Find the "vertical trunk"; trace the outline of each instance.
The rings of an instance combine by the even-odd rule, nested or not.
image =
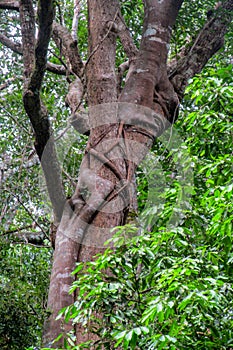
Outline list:
[[[102,233],[101,228],[106,226],[106,222],[111,223],[110,227],[114,227],[122,222],[122,213],[116,214],[104,214],[100,213],[96,216],[96,210],[92,210],[79,194],[75,193],[72,198],[72,207],[74,211],[70,211],[69,203],[66,204],[67,211],[64,212],[57,234],[52,272],[48,300],[48,307],[52,313],[45,326],[43,343],[48,347],[52,340],[60,334],[64,329],[64,324],[62,319],[55,321],[57,314],[60,309],[74,302],[74,296],[67,293],[72,283],[73,279],[70,274],[74,268],[77,261],[88,261],[92,259],[94,255],[101,251],[104,242],[109,236],[102,237]],[[116,35],[109,30],[108,23],[112,21],[118,10],[115,1],[110,1],[106,7],[104,0],[88,1],[89,33],[89,58],[84,69],[87,79],[88,101],[90,106],[97,105],[109,102],[115,102],[117,98],[115,68],[116,44]],[[86,169],[90,169],[97,176],[103,176],[106,180],[110,178],[116,184],[116,179],[108,169],[104,176],[103,164],[95,157],[87,153],[83,160],[80,171],[81,175]],[[109,125],[101,125],[96,119],[101,118],[101,115],[97,116],[95,112],[95,108],[90,109],[90,119],[96,120],[97,127],[91,127],[91,135],[88,143],[90,148],[99,143],[102,137],[107,131]],[[77,343],[87,340],[88,336],[83,336],[80,329],[76,329]],[[118,129],[116,124],[109,136],[109,138],[115,137]],[[55,347],[64,345],[61,338],[54,346]],[[66,330],[72,330],[72,324],[66,325]],[[87,226],[94,218],[93,225]],[[85,242],[81,241],[85,232]],[[81,238],[76,235],[81,231]],[[97,172],[93,169],[100,169]],[[83,182],[79,178],[79,183]]]
[[[90,124],[91,128],[87,149],[81,166],[79,179],[76,191],[67,205],[63,215],[56,241],[55,251],[49,296],[49,306],[52,311],[45,334],[46,344],[62,331],[62,320],[54,321],[58,310],[74,302],[74,296],[65,294],[74,279],[69,274],[75,265],[76,261],[90,261],[94,255],[104,250],[103,243],[111,236],[110,229],[115,226],[124,224],[129,207],[130,199],[130,186],[137,166],[153,144],[154,137],[161,133],[167,126],[166,121],[173,118],[174,111],[177,107],[177,98],[166,74],[166,64],[168,48],[171,32],[171,27],[178,12],[181,1],[175,2],[171,0],[167,2],[145,1],[144,29],[141,45],[133,68],[117,104],[117,81],[115,73],[116,39],[116,34],[112,29],[112,25],[119,14],[119,3],[114,0],[109,1],[106,7],[106,0],[88,0],[89,57],[83,71],[87,79],[87,86]],[[94,338],[92,334],[82,335],[82,328],[76,327],[77,344],[86,340]],[[71,329],[72,325],[67,325],[67,329]]]

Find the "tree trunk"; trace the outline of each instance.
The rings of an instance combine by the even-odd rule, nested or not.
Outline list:
[[[71,205],[70,214],[65,213],[60,224],[56,241],[53,269],[49,294],[48,305],[53,311],[46,328],[45,337],[45,344],[61,333],[62,325],[62,320],[54,321],[59,308],[64,307],[74,302],[73,296],[63,297],[63,292],[66,288],[61,290],[61,286],[71,285],[73,278],[69,276],[70,269],[74,268],[76,261],[90,261],[94,255],[104,249],[103,244],[111,235],[111,228],[119,225],[123,225],[130,206],[130,186],[134,186],[132,180],[137,166],[144,157],[152,145],[154,138],[163,132],[168,126],[167,120],[172,119],[178,104],[178,100],[168,79],[166,69],[168,46],[171,34],[171,28],[177,15],[181,2],[169,3],[167,7],[153,2],[145,2],[144,26],[142,43],[139,52],[125,86],[117,102],[117,81],[115,71],[116,43],[116,33],[111,29],[111,24],[116,18],[119,12],[119,7],[116,1],[109,1],[106,8],[104,0],[88,1],[89,35],[89,58],[85,67],[87,80],[87,88],[89,107],[89,121],[91,128],[86,154],[81,165],[79,181],[75,192],[67,206]],[[86,340],[94,335],[83,335],[80,328],[76,330],[77,344]],[[168,11],[168,15],[162,24],[160,19]],[[60,241],[65,243],[65,253],[63,253]]]
[[[179,106],[188,80],[201,70],[214,53],[222,47],[224,35],[232,18],[233,0],[226,0],[205,24],[192,44],[175,64],[167,64],[169,45],[172,31],[183,0],[144,0],[144,12],[142,36],[139,50],[135,45],[121,13],[119,0],[88,0],[88,57],[86,63],[82,62],[75,33],[80,2],[75,1],[75,15],[72,34],[61,24],[54,22],[54,2],[50,0],[38,0],[38,39],[35,38],[36,24],[32,0],[22,0],[18,1],[1,0],[0,8],[19,11],[22,36],[22,46],[14,42],[4,34],[0,34],[0,42],[18,54],[23,55],[25,80],[23,102],[34,130],[36,151],[41,162],[54,212],[55,225],[60,222],[56,236],[55,248],[48,300],[48,308],[51,314],[45,325],[44,336],[44,345],[48,347],[63,347],[62,337],[55,345],[51,343],[61,332],[74,331],[77,337],[77,344],[88,339],[93,339],[93,334],[83,335],[81,328],[73,329],[72,324],[65,324],[62,318],[56,320],[59,310],[75,302],[75,295],[68,294],[69,288],[76,277],[71,275],[77,261],[90,261],[98,253],[104,250],[104,242],[111,237],[111,228],[124,224],[128,213],[132,208],[135,170],[153,144],[155,139],[177,119]],[[77,112],[85,96],[89,111],[90,134],[85,154],[81,165],[78,183],[72,198],[66,201],[64,209],[65,195],[47,111],[40,98],[40,93],[44,75],[46,69],[75,78],[70,84],[66,101],[70,106],[77,128],[83,130],[83,122]],[[47,52],[51,34],[66,62],[65,67],[47,62]],[[119,75],[116,74],[116,44],[118,36],[128,60],[119,69]],[[128,70],[124,86],[122,84],[122,74]]]
[[[69,245],[73,248],[67,261],[59,259],[59,245],[55,250],[55,256],[49,296],[49,305],[54,310],[58,303],[53,296],[54,284],[59,291],[59,285],[64,285],[63,279],[71,285],[72,277],[67,281],[68,275],[63,277],[61,272],[68,266],[73,268],[76,261],[90,261],[94,255],[102,251],[104,241],[111,236],[110,229],[118,225],[123,225],[130,207],[130,196],[133,176],[138,165],[152,146],[155,137],[161,134],[170,124],[174,122],[178,114],[179,99],[177,93],[181,97],[188,80],[183,79],[182,86],[178,88],[169,79],[168,75],[167,58],[172,26],[175,22],[182,1],[169,0],[161,2],[150,0],[144,2],[144,24],[140,49],[131,60],[131,64],[124,88],[117,97],[117,80],[115,72],[115,62],[117,29],[113,27],[120,10],[117,2],[113,0],[109,1],[107,7],[104,0],[98,0],[94,2],[89,0],[88,4],[89,26],[89,56],[84,70],[86,74],[89,109],[90,136],[84,159],[81,166],[79,179],[76,191],[68,205],[72,208],[68,217],[63,215],[58,236],[69,236],[69,241],[66,240],[66,250]],[[61,322],[54,321],[55,314],[53,312],[48,329],[52,330],[51,335],[56,336],[60,333]],[[93,334],[82,334],[82,328],[78,327],[75,330],[78,344],[89,339],[96,339]],[[59,307],[64,307],[74,301],[72,297],[60,299]],[[217,48],[208,53],[204,52],[201,61],[205,65],[206,57],[210,57]],[[55,272],[59,265],[59,276]]]

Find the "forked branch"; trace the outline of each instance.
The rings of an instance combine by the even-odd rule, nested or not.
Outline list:
[[[65,200],[65,196],[61,178],[61,171],[58,162],[47,111],[40,98],[40,92],[47,64],[47,54],[48,46],[52,29],[52,25],[54,14],[53,1],[42,0],[38,2],[38,17],[39,23],[38,40],[35,44],[35,19],[33,5],[31,0],[21,0],[19,4],[20,8],[20,16],[22,35],[25,80],[23,101],[25,109],[29,117],[35,133],[35,148],[42,165],[51,202],[54,210],[55,222],[59,222],[62,214],[63,207]]]
[[[171,70],[169,74],[169,78],[174,87],[174,88],[178,95],[182,98],[184,91],[189,79],[193,77],[196,74],[200,73],[203,68],[211,57],[223,46],[224,42],[224,36],[226,33],[230,24],[231,24],[233,16],[233,0],[227,0],[216,10],[214,16],[209,19],[205,24],[195,39],[193,44],[185,56],[184,56],[178,61],[176,66]]]

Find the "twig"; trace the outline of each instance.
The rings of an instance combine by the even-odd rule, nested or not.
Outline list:
[[[28,226],[23,227],[12,230],[9,230],[2,233],[2,235],[4,235],[13,234],[26,229],[31,228],[32,228],[32,225],[28,225]]]
[[[16,78],[14,77],[10,78],[4,83],[5,84],[0,85],[0,91],[1,91],[8,87]]]
[[[1,105],[1,107],[6,113],[10,119],[12,119],[19,128],[20,129],[22,129],[22,127],[27,134],[28,135],[30,136],[30,132],[25,128],[23,124],[18,122],[8,110],[1,104],[0,107]]]

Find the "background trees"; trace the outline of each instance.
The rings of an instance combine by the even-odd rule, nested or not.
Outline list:
[[[114,341],[127,347],[168,346],[169,342],[180,348],[194,346],[230,346],[231,332],[231,277],[229,267],[231,263],[231,226],[232,222],[231,201],[232,189],[231,185],[232,157],[230,148],[232,140],[231,117],[232,77],[231,73],[232,31],[228,22],[225,48],[210,61],[201,75],[195,78],[188,89],[181,105],[180,118],[177,125],[179,137],[185,139],[182,145],[194,158],[194,188],[191,206],[187,207],[178,228],[169,226],[164,230],[171,215],[176,212],[181,192],[176,163],[179,153],[176,148],[159,141],[153,146],[153,154],[159,154],[164,178],[161,185],[166,190],[157,192],[161,207],[152,202],[145,206],[150,179],[156,175],[152,172],[145,177],[145,165],[138,169],[139,203],[143,236],[123,244],[117,240],[120,247],[111,259],[107,253],[96,263],[97,269],[77,282],[86,291],[91,287],[91,293],[98,296],[96,310],[111,318],[110,330],[105,322],[98,332],[109,347]],[[1,215],[4,275],[2,280],[3,298],[17,294],[19,300],[28,293],[30,301],[27,306],[18,302],[15,307],[23,311],[24,324],[26,318],[32,326],[38,321],[42,326],[46,278],[43,282],[39,278],[41,269],[47,275],[50,253],[46,247],[39,251],[37,246],[48,246],[51,216],[44,194],[44,184],[38,180],[39,162],[33,150],[32,133],[28,118],[24,113],[21,100],[23,92],[22,76],[33,68],[34,52],[24,50],[24,69],[22,60],[21,31],[18,13],[19,3],[1,0],[0,7],[12,10],[2,10],[1,59],[2,80],[1,85],[1,129],[2,159],[1,167],[2,203]],[[47,139],[51,137],[47,115],[54,131],[54,137],[58,146],[58,157],[61,161],[63,182],[67,196],[71,196],[74,190],[86,140],[85,136],[77,135],[78,145],[66,130],[69,113],[64,101],[70,87],[82,68],[81,58],[89,62],[87,71],[89,103],[114,101],[124,85],[128,57],[131,61],[137,52],[141,38],[143,18],[143,3],[122,1],[121,10],[134,38],[135,46],[129,39],[127,31],[119,32],[121,41],[114,42],[112,18],[118,22],[113,4],[106,9],[111,20],[101,41],[98,36],[98,20],[93,28],[88,54],[87,45],[87,9],[84,3],[79,17],[78,38],[79,56],[75,44],[75,39],[61,25],[72,28],[73,4],[64,2],[57,5],[56,20],[53,29],[53,37],[48,50],[49,63],[41,93],[47,112],[38,97],[33,101],[24,97],[24,104],[32,122],[41,118],[48,121],[34,127],[37,143],[37,152],[40,159]],[[214,2],[198,3],[183,3],[171,38],[170,61],[170,75],[180,96],[184,86],[175,81],[187,67],[194,69],[188,79],[207,62],[190,59],[196,57],[208,59],[223,43],[220,29],[214,38],[208,37],[211,45],[204,48],[200,31],[207,19],[206,14],[210,8],[214,8]],[[103,79],[99,79],[97,67],[103,70],[102,74],[113,67],[119,68],[117,79],[122,83],[110,91]],[[109,267],[118,272],[112,279],[114,283],[100,284],[93,290],[93,281],[100,280],[98,269]],[[23,343],[28,336],[21,340],[11,332],[5,337],[7,322],[2,325],[2,347],[10,348]],[[50,195],[53,205],[55,226],[60,221],[61,205],[65,198],[63,188],[59,187],[59,199]],[[40,80],[43,76],[44,52],[37,50],[39,78],[30,82],[35,90],[40,87]],[[42,30],[47,16],[42,10],[34,28],[37,33],[39,22]],[[61,174],[48,168],[47,183],[51,185],[49,175],[57,175],[57,185]],[[130,300],[133,292],[144,302],[138,304],[134,315],[135,301]],[[33,47],[34,36],[27,38],[31,31],[27,29],[23,39]],[[224,19],[225,13],[213,11],[208,23],[214,23],[216,14]],[[3,299],[3,312],[7,321],[12,313],[5,306],[7,302]],[[30,8],[31,1],[21,1],[21,28],[23,19],[22,6]],[[58,163],[54,154],[52,141],[50,154],[55,169]],[[88,249],[83,256],[87,261],[97,251]],[[78,102],[69,95],[67,100],[72,108],[76,108]],[[104,8],[93,5],[89,10],[94,14]],[[98,55],[102,47],[111,56]],[[88,299],[82,310],[91,310]],[[229,306],[223,320],[221,310]],[[29,328],[30,333],[35,340],[38,335]],[[67,145],[61,135],[69,136]],[[118,299],[113,293],[122,289]],[[140,279],[135,273],[140,265]],[[26,261],[37,260],[36,266]],[[100,93],[103,82],[106,90]],[[147,327],[156,319],[155,326]],[[11,278],[12,274],[17,276],[17,281]],[[216,322],[214,314],[220,315]],[[126,320],[121,330],[122,319]],[[19,312],[19,323],[23,326]],[[164,323],[163,333],[159,330]],[[229,0],[226,6],[233,6]],[[131,88],[133,95],[137,89]],[[129,281],[129,285],[125,285],[125,279]],[[157,99],[157,108],[161,107]],[[230,13],[228,9],[227,21]],[[208,292],[203,294],[205,288]],[[184,314],[178,312],[185,310]]]

